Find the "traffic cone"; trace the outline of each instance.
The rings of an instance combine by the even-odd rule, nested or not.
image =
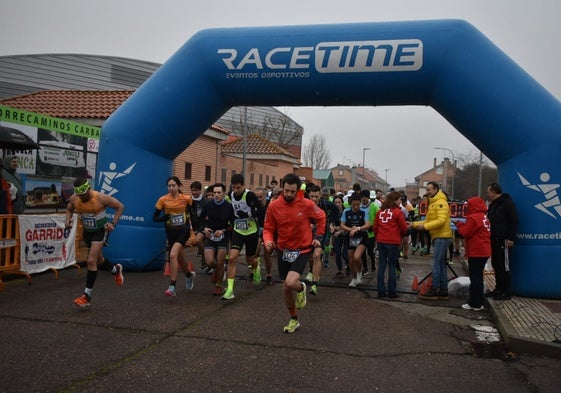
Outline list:
[[[164,267],[164,271],[163,275],[166,276],[170,276],[170,265],[169,261],[166,261]]]
[[[419,290],[419,294],[425,294],[430,288],[430,286],[428,286],[428,280],[425,280],[421,285]]]
[[[429,291],[432,285],[432,277],[429,276],[422,284],[419,291],[419,294],[424,294]]]
[[[412,283],[411,290],[417,292],[419,289],[418,281],[418,277],[416,276],[415,275]]]

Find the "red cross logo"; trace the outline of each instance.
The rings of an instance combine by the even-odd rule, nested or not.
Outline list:
[[[382,223],[386,223],[391,220],[393,216],[393,212],[389,209],[386,209],[382,212],[381,212],[380,216]]]

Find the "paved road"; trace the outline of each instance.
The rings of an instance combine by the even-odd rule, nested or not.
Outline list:
[[[0,362],[2,369],[0,392],[323,392],[537,392],[558,392],[561,385],[561,360],[524,354],[511,361],[477,356],[479,342],[473,325],[494,326],[489,314],[465,311],[458,308],[464,299],[455,298],[442,302],[420,302],[414,295],[404,294],[396,301],[375,300],[376,291],[350,289],[327,278],[334,272],[329,268],[319,297],[309,297],[308,305],[299,315],[302,326],[295,334],[284,334],[281,329],[288,321],[288,314],[281,302],[281,285],[255,287],[240,280],[236,284],[236,300],[225,303],[212,295],[209,276],[198,275],[193,292],[188,293],[181,287],[176,298],[168,299],[163,294],[168,282],[161,272],[127,273],[124,287],[116,287],[109,272],[100,272],[90,310],[77,309],[71,302],[83,289],[85,278],[74,269],[62,270],[57,281],[50,272],[34,275],[31,286],[21,279],[7,281],[5,292],[0,293]],[[426,272],[428,262],[411,262],[402,281],[405,290],[412,274]]]

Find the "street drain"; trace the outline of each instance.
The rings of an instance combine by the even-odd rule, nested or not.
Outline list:
[[[480,358],[486,358],[490,359],[493,358],[504,360],[508,357],[503,344],[499,342],[477,342],[472,344],[475,352],[476,356]]]

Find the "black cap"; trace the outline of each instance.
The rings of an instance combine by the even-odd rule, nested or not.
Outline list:
[[[361,190],[359,195],[360,195],[361,198],[365,197],[366,198],[370,198],[370,191],[365,189],[363,190]]]

